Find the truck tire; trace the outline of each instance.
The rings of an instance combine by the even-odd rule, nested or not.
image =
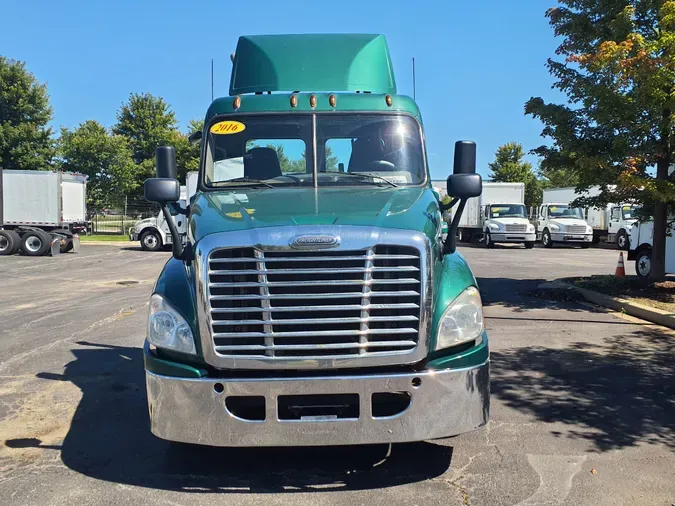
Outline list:
[[[524,245],[526,249],[532,249],[534,247],[535,243],[534,241],[529,241],[531,242],[525,242]]]
[[[21,242],[21,238],[15,231],[11,230],[0,230],[0,256],[12,255],[20,248]]]
[[[630,248],[630,240],[628,235],[625,230],[621,229],[618,234],[617,233],[616,242],[618,249],[625,251],[628,251]]]
[[[484,242],[485,242],[485,246],[490,249],[494,248],[494,242],[492,241],[490,232],[486,230]]]
[[[162,240],[160,235],[157,231],[153,230],[149,230],[142,233],[140,237],[140,243],[143,250],[148,251],[157,251],[161,249],[163,245]]]
[[[651,273],[651,249],[644,248],[637,252],[635,262],[635,267],[636,273],[639,279],[643,281],[648,281]]]
[[[66,253],[72,250],[73,249],[73,245],[72,238],[67,238],[66,241],[65,246],[63,243],[60,247],[60,253]]]
[[[579,246],[583,249],[589,249],[591,246],[591,244],[589,243],[583,243]]]
[[[21,236],[21,249],[24,254],[28,256],[43,256],[50,248],[51,236],[45,232],[40,230],[30,230]]]
[[[545,228],[542,234],[542,243],[544,247],[548,248],[552,248],[553,247],[553,243],[549,230]]]

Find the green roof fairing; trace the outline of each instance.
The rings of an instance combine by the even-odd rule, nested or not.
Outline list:
[[[395,79],[387,42],[383,35],[354,34],[307,34],[303,35],[273,35],[243,36],[239,38],[234,58],[230,84],[230,96],[259,92],[327,91],[334,92],[348,92],[363,91],[386,94],[396,94]]]

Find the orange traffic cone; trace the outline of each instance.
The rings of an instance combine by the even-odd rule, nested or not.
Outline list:
[[[615,276],[618,277],[625,277],[626,274],[625,271],[623,253],[624,252],[620,252],[620,256],[619,258],[617,267],[615,272]]]

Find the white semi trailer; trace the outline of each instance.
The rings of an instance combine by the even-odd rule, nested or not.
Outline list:
[[[583,217],[593,231],[593,242],[604,242],[615,243],[619,249],[628,251],[630,244],[630,232],[633,225],[636,221],[635,216],[636,205],[628,203],[611,203],[602,208],[582,208]],[[560,203],[570,203],[579,197],[593,197],[599,195],[600,187],[595,186],[582,193],[576,193],[575,187],[559,188],[544,190],[550,200]]]
[[[497,243],[522,243],[528,249],[533,247],[536,239],[534,226],[529,221],[524,203],[525,191],[525,183],[485,182],[480,196],[468,200],[459,222],[458,235],[459,242],[468,242],[472,240],[482,238],[486,246],[491,248]]]
[[[87,177],[79,174],[56,171],[0,170],[0,255],[11,255],[19,251],[26,255],[37,256],[57,252],[77,251],[79,247],[79,233],[86,230],[88,225],[86,217],[86,189]]]

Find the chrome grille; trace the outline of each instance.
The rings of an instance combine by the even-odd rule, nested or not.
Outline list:
[[[309,251],[265,251],[251,247],[216,249],[208,256],[208,307],[214,350],[219,357],[257,357],[302,359],[359,356],[367,357],[411,353],[419,344],[422,292],[420,253],[415,247],[379,245],[365,250]]]
[[[510,233],[525,233],[527,230],[527,225],[525,224],[505,224],[505,232]]]
[[[565,233],[572,234],[586,234],[586,226],[582,225],[566,225],[565,228]]]

